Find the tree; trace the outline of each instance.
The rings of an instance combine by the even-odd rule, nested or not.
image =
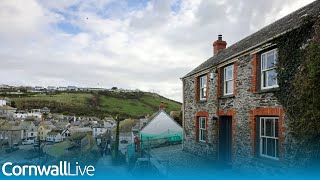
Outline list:
[[[11,101],[11,107],[16,108],[16,104],[15,101]]]
[[[116,135],[115,140],[114,147],[113,151],[112,156],[113,163],[117,165],[121,163],[121,160],[119,152],[119,142],[120,126],[120,119],[118,115],[114,118],[116,120],[117,124],[116,131]]]

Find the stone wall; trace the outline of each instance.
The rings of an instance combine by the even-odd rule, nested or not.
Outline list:
[[[217,132],[216,123],[212,119],[217,117],[216,114],[217,109],[216,108],[217,98],[216,89],[217,89],[216,85],[217,78],[217,74],[214,74],[213,80],[212,78],[211,80],[209,75],[208,78],[208,94],[207,101],[197,101],[195,89],[196,85],[196,77],[213,72],[213,70],[205,72],[193,77],[189,77],[183,80],[185,94],[184,95],[184,130],[185,130],[183,142],[184,144],[184,150],[191,152],[200,156],[205,157],[212,159],[216,159],[217,137]],[[208,112],[207,129],[208,130],[207,143],[201,142],[197,142],[196,137],[196,126],[195,128],[196,114],[198,112]]]
[[[184,150],[212,159],[217,159],[218,137],[218,126],[216,122],[211,119],[214,117],[218,117],[224,115],[233,115],[233,164],[245,164],[250,165],[254,164],[258,167],[255,155],[255,146],[254,141],[255,135],[254,116],[253,112],[258,109],[263,110],[260,115],[279,115],[279,127],[281,135],[279,135],[279,142],[284,144],[288,141],[285,136],[282,125],[284,121],[282,121],[284,114],[281,106],[274,95],[272,91],[260,92],[253,91],[252,87],[257,86],[253,80],[256,75],[251,72],[255,72],[257,58],[255,58],[261,54],[248,54],[239,58],[234,62],[235,68],[235,92],[233,96],[223,97],[218,97],[219,92],[218,87],[218,79],[220,70],[216,67],[206,72],[197,74],[183,79],[184,103],[184,125],[185,135],[183,143]],[[208,132],[208,143],[200,143],[195,140],[195,127],[196,113],[205,111],[209,113]],[[196,87],[195,83],[197,77],[205,73],[213,73],[213,79],[209,79],[208,88],[209,86],[209,95],[207,101],[201,102],[196,101],[195,93]],[[285,153],[281,151],[280,159],[285,159]]]

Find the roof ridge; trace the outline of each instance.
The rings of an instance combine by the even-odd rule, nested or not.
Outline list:
[[[229,47],[220,52],[216,55],[209,58],[187,74],[182,79],[209,68],[218,63],[219,63],[240,53],[240,54],[248,51],[257,45],[261,43],[265,43],[271,40],[270,38],[272,38],[285,32],[288,30],[293,29],[302,25],[304,21],[301,18],[305,16],[300,16],[301,12],[306,12],[310,16],[319,16],[320,12],[320,1],[317,0],[305,6],[300,8],[289,14],[275,21],[255,32],[240,40],[233,44]]]

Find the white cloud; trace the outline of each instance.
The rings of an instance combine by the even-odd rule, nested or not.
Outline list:
[[[311,2],[311,0],[256,1],[250,0],[233,1],[229,0],[215,2],[202,0],[153,0],[141,5],[132,5],[126,1],[102,0],[88,1],[82,0],[58,1],[41,1],[31,0],[27,2],[20,0],[2,0],[0,4],[0,57],[2,61],[0,68],[0,75],[3,83],[18,85],[65,85],[115,87],[150,90],[171,98],[181,101],[182,88],[180,78],[212,55],[212,43],[221,32],[230,45],[279,18]]]

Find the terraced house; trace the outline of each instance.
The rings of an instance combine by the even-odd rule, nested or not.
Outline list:
[[[227,42],[223,40],[222,35],[219,35],[217,40],[213,44],[213,56],[204,62],[182,78],[183,84],[183,125],[184,129],[183,148],[185,150],[213,160],[219,160],[228,164],[237,164],[235,163],[247,164],[273,162],[277,164],[285,164],[289,162],[291,154],[287,153],[286,146],[289,145],[290,138],[286,130],[286,117],[283,108],[273,93],[278,90],[277,73],[276,69],[278,58],[278,51],[277,46],[273,40],[301,26],[305,21],[307,17],[319,18],[320,5],[320,1],[316,1],[311,4],[304,7],[273,23],[253,34],[227,48]]]

